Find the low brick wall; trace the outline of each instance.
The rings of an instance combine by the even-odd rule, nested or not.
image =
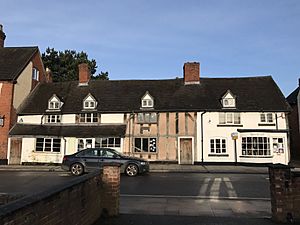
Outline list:
[[[54,225],[66,224],[71,225],[75,224],[82,225],[86,225],[93,224],[101,215],[104,212],[106,216],[116,216],[119,212],[119,204],[120,170],[119,165],[105,165],[102,170],[82,176],[72,181],[66,185],[59,186],[46,192],[39,193],[35,195],[25,197],[0,207],[0,225]]]
[[[288,166],[278,164],[269,167],[270,184],[272,213],[272,219],[277,222],[286,223],[300,223],[300,173],[291,171],[291,168]]]

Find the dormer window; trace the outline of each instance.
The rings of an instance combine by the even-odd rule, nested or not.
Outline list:
[[[232,94],[230,90],[228,90],[223,96],[221,101],[223,109],[224,108],[236,108],[236,99],[234,95]]]
[[[90,94],[88,94],[83,101],[83,109],[88,110],[95,109],[97,106],[97,102],[94,97]]]
[[[150,95],[148,91],[147,91],[143,97],[142,96],[141,103],[141,108],[153,108],[154,106],[154,100],[152,96]]]
[[[49,100],[48,103],[48,110],[60,110],[60,109],[63,104],[63,102],[61,102],[59,98],[54,94]]]

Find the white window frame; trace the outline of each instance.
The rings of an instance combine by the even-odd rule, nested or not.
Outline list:
[[[84,98],[83,103],[83,109],[87,110],[96,109],[97,105],[97,102],[93,96],[90,93]]]
[[[241,125],[241,113],[237,112],[220,112],[219,115],[219,124],[222,125]]]
[[[271,139],[270,137],[262,136],[256,135],[258,136],[243,136],[241,140],[241,144],[242,156],[253,157],[270,157],[272,156],[271,151],[271,142],[270,144]],[[251,153],[251,154],[248,153],[252,152]],[[266,143],[265,141],[266,139]]]
[[[226,138],[222,137],[213,137],[215,138],[210,138],[209,145],[210,145],[209,147],[211,156],[212,155],[220,155],[227,154],[227,142]],[[217,152],[218,148],[217,150],[217,140],[219,140],[220,144],[219,152]],[[225,144],[225,147],[223,147],[223,144]],[[212,149],[212,144],[213,144],[213,148]],[[213,143],[212,142],[213,140]]]
[[[61,142],[61,138],[53,138],[39,137],[41,138],[36,138],[35,141],[35,152],[46,153],[59,153],[57,154],[61,153],[61,149],[62,145]],[[59,140],[59,151],[54,151],[54,148],[57,148],[55,147],[54,146],[54,140]],[[48,148],[46,145],[47,145],[47,142],[48,144],[50,139],[50,151],[44,150]],[[42,147],[42,151],[38,150],[37,149],[38,144],[42,144],[43,145],[39,147]],[[38,142],[38,139],[43,139],[43,142]]]
[[[260,123],[269,124],[274,123],[274,120],[273,113],[260,113]],[[268,119],[272,118],[271,119],[271,120]]]
[[[61,115],[53,114],[49,114],[51,115],[46,115],[45,118],[45,123],[61,123],[61,119],[62,117]]]
[[[39,70],[38,69],[34,67],[32,70],[32,79],[38,81],[39,79]]]
[[[148,108],[153,108],[154,106],[154,100],[152,96],[150,95],[148,91],[146,91],[146,92],[142,98],[141,99],[141,108],[147,109]]]
[[[122,142],[122,138],[120,137],[96,137],[94,138],[77,138],[77,149],[78,151],[89,147],[88,145],[90,145],[91,148],[105,148],[103,147],[109,148],[116,149],[120,151],[121,150]],[[106,144],[104,140],[108,140]],[[119,139],[118,140],[118,141],[115,140]],[[112,142],[113,140],[113,144]],[[81,141],[81,145],[80,143]]]
[[[79,123],[100,123],[100,114],[95,112],[91,112],[89,113],[80,113],[79,116]],[[97,121],[94,121],[94,118],[97,118]],[[84,118],[84,121],[82,121],[82,118]],[[90,121],[88,121],[88,118],[90,118]]]
[[[60,110],[62,105],[63,105],[63,104],[55,94],[49,99],[48,104],[48,110]]]

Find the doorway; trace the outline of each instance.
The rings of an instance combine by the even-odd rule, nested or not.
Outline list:
[[[194,161],[193,152],[193,138],[191,137],[180,137],[179,140],[179,164],[183,164],[192,165]]]
[[[11,138],[10,153],[9,160],[9,164],[16,165],[22,164],[21,163],[21,159],[22,143],[22,139],[20,138]]]

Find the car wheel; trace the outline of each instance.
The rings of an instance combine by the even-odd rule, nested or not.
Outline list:
[[[70,170],[72,175],[78,176],[83,174],[84,170],[83,165],[79,163],[75,163],[71,166]]]
[[[137,175],[138,173],[138,166],[134,164],[130,164],[126,167],[125,171],[126,175],[127,175],[132,177]]]

